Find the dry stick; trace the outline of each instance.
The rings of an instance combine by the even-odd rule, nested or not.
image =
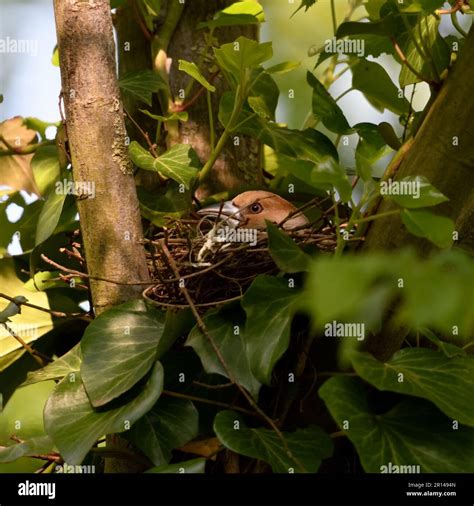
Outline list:
[[[40,367],[44,367],[46,364],[46,360],[40,356],[38,352],[35,350],[19,336],[5,323],[0,323],[14,339],[15,338],[21,345],[32,357],[40,366]],[[47,359],[52,362],[52,360],[48,357]]]
[[[140,132],[149,146],[149,149],[153,156],[157,159],[158,155],[155,148],[156,147],[151,141],[148,133],[141,128],[141,127],[128,112],[128,111],[124,109],[125,114]]]
[[[107,279],[102,277],[92,276],[83,272],[67,268],[50,259],[43,254],[41,254],[41,258],[47,263],[60,270],[74,276],[95,280],[102,281],[114,284],[123,285],[132,285],[136,286],[143,285],[153,285],[155,282],[124,282],[116,280]]]
[[[53,316],[59,318],[65,318],[81,316],[84,314],[82,313],[67,313],[51,310],[50,309],[35,305],[28,302],[19,302],[13,298],[3,293],[0,293],[0,297],[14,303],[18,306],[22,306],[23,305],[41,311],[49,313]]]
[[[244,397],[253,408],[267,423],[274,431],[282,442],[286,452],[287,456],[300,466],[303,472],[307,472],[302,463],[292,453],[282,433],[275,423],[257,404],[242,386],[238,383],[213,338],[209,333],[206,326],[200,316],[186,287],[180,287],[180,288],[190,307],[196,320],[198,327],[202,333],[208,340],[222,366],[231,382],[235,384],[238,389]],[[163,240],[160,244],[167,259],[175,275],[179,278],[180,274],[175,262]]]

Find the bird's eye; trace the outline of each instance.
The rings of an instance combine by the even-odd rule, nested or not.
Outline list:
[[[263,209],[262,205],[260,203],[256,202],[250,206],[250,211],[255,214],[260,213]]]

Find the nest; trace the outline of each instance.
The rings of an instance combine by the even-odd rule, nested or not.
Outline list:
[[[279,271],[269,251],[267,231],[250,231],[243,229],[225,230],[239,240],[232,242],[220,242],[218,233],[223,227],[222,222],[212,221],[208,218],[170,221],[168,226],[158,229],[151,239],[146,239],[148,264],[154,284],[145,290],[143,295],[149,303],[166,308],[185,308],[191,306],[190,301],[201,312],[225,303],[240,299],[253,280],[260,274],[275,274]],[[302,247],[328,251],[334,251],[336,244],[335,228],[325,222],[318,227],[313,225],[294,231],[284,231],[297,243]]]

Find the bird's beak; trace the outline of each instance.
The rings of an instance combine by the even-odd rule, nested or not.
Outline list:
[[[240,212],[240,208],[236,207],[231,201],[227,201],[223,203],[214,204],[206,207],[196,212],[201,216],[206,217],[219,218],[230,226],[232,227],[236,227],[240,225],[242,221],[242,216]]]

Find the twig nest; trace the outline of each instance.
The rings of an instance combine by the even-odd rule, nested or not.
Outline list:
[[[158,229],[153,238],[146,241],[149,268],[154,285],[147,288],[142,295],[151,304],[166,307],[184,308],[190,306],[182,289],[185,288],[196,307],[204,310],[241,298],[247,288],[259,274],[276,274],[278,270],[269,249],[267,232],[263,230],[230,227],[225,222],[216,222],[207,218],[171,221],[168,227]],[[336,244],[335,232],[329,226],[318,230],[310,225],[308,227],[289,233],[295,242],[304,247],[333,251]]]

